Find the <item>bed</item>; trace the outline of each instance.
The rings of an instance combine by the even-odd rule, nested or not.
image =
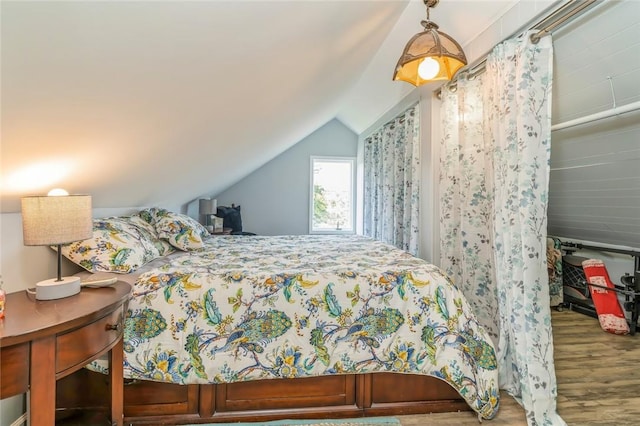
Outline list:
[[[211,236],[191,218],[161,209],[148,209],[130,217],[94,220],[94,239],[66,246],[63,255],[92,273],[115,273],[133,286],[124,332],[125,422],[139,424],[174,424],[269,420],[283,418],[353,417],[467,410],[475,410],[481,418],[491,419],[499,407],[498,372],[493,344],[470,310],[466,300],[438,268],[389,245],[359,236]],[[107,387],[104,364],[98,362],[58,382],[59,409],[98,408],[106,396]]]

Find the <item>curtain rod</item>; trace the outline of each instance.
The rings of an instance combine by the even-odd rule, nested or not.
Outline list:
[[[572,18],[580,15],[598,3],[602,3],[602,0],[570,0],[543,18],[533,25],[527,25],[520,29],[510,36],[526,31],[526,28],[540,31],[531,36],[531,41],[536,43],[545,35],[560,27]],[[467,78],[473,78],[485,71],[485,68],[488,54],[467,69]],[[458,77],[457,76],[449,83],[449,86],[455,86]],[[435,92],[440,99],[442,87]]]
[[[617,248],[600,246],[577,243],[569,241],[561,241],[562,246],[572,249],[577,249],[573,251],[577,251],[579,249],[588,249],[601,251],[605,251],[619,254],[623,254],[638,258],[640,258],[640,251],[633,250],[619,249]]]
[[[539,29],[539,32],[531,36],[531,41],[536,43],[544,36],[574,17],[579,15],[596,4],[599,1],[595,0],[572,0],[552,13],[532,28],[535,29]]]

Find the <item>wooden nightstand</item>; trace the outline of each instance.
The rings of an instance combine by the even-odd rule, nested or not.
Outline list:
[[[123,324],[131,289],[125,282],[118,282],[111,287],[95,288],[83,288],[79,294],[58,300],[39,301],[25,291],[8,294],[6,299],[5,318],[0,321],[0,399],[30,391],[30,417],[32,426],[52,426],[55,422],[56,381],[76,371],[108,351],[110,377],[111,415],[112,425],[123,425]]]
[[[209,233],[212,235],[230,235],[233,229],[231,228],[223,228],[222,230],[218,230],[218,231],[215,230]]]

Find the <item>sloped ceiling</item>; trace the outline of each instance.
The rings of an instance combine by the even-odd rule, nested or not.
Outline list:
[[[233,1],[27,2],[1,1],[2,78],[1,212],[18,212],[20,196],[44,193],[54,187],[65,187],[69,192],[92,194],[94,207],[122,207],[152,205],[182,205],[204,194],[217,194],[335,117],[359,133],[410,92],[413,86],[391,80],[392,70],[406,40],[420,29],[419,20],[425,16],[422,0],[359,1]],[[516,1],[451,1],[442,2],[432,13],[432,18],[465,46]]]

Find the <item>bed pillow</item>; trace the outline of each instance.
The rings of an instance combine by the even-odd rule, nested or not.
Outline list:
[[[157,209],[154,213],[154,222],[155,228],[159,237],[169,242],[172,246],[185,251],[200,249],[204,246],[203,240],[210,234],[205,227],[194,219],[186,215]]]
[[[86,270],[92,272],[103,272],[130,273],[152,260],[160,256],[160,252],[144,232],[141,232],[140,228],[130,222],[129,218],[123,217],[113,217],[93,220],[93,234],[92,238],[72,243],[62,247],[62,255]]]
[[[161,239],[158,235],[152,220],[150,216],[147,215],[148,211],[144,210],[128,218],[129,222],[138,228],[141,233],[153,244],[158,251],[160,256],[168,255],[176,250],[174,247],[165,240]]]

